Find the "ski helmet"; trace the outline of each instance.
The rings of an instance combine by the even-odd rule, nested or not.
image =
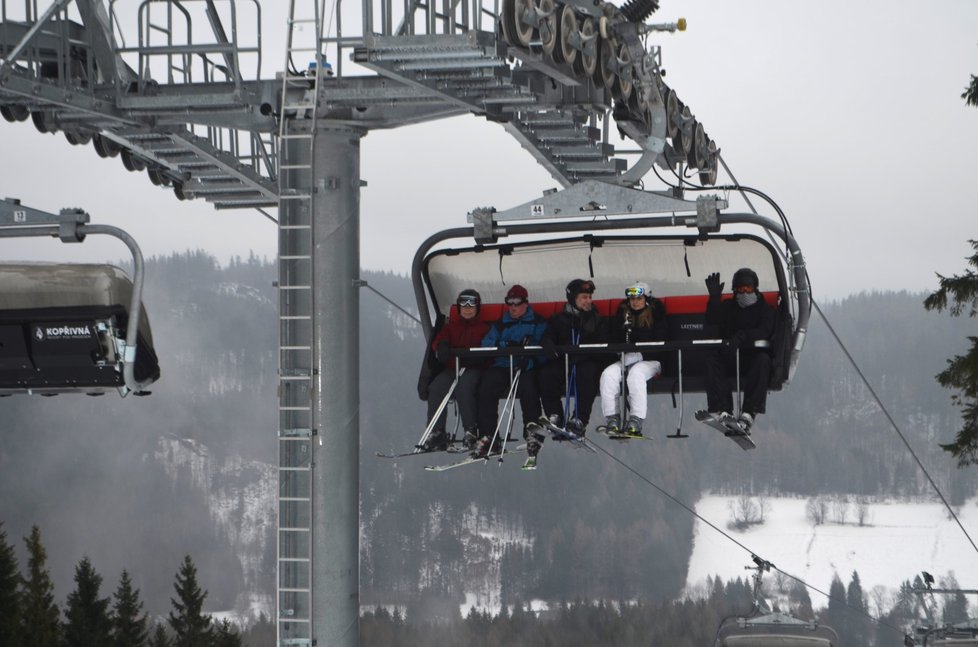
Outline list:
[[[593,281],[582,279],[574,279],[566,286],[566,297],[569,304],[574,305],[577,296],[582,293],[593,294],[596,289]]]
[[[757,290],[759,286],[759,280],[757,274],[749,268],[741,268],[736,271],[732,280],[732,290],[736,291],[738,287],[749,285],[755,290]]]
[[[641,297],[639,296],[645,297],[646,303],[650,302],[651,296],[651,290],[648,283],[641,281],[636,281],[629,285],[625,290],[625,294],[626,298]]]
[[[456,302],[456,306],[460,309],[463,304],[468,305],[474,305],[476,309],[476,313],[477,317],[481,308],[481,296],[478,291],[469,288],[461,291],[458,296]]]

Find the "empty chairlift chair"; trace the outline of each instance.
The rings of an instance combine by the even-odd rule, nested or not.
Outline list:
[[[81,392],[96,394],[126,387],[125,364],[131,360],[134,380],[141,386],[137,393],[160,377],[160,369],[152,344],[150,325],[144,311],[140,311],[135,358],[126,359],[126,332],[134,286],[124,271],[111,265],[85,265],[21,263],[17,264],[0,264],[0,394],[21,393],[55,394],[65,392]]]

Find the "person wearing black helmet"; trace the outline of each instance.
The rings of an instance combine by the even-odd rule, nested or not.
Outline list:
[[[431,421],[448,392],[456,376],[456,358],[450,355],[450,350],[479,347],[483,338],[489,329],[489,325],[479,319],[481,304],[481,295],[475,289],[464,289],[457,295],[456,306],[459,317],[448,321],[436,334],[431,345],[439,362],[445,367],[432,380],[428,389],[428,420]],[[461,363],[465,370],[460,376],[453,395],[466,435],[464,441],[471,446],[477,436],[477,388],[481,376],[482,362],[464,358]],[[449,439],[446,429],[447,408],[441,412],[423,448],[429,452],[448,449]]]
[[[628,436],[641,437],[644,420],[647,416],[647,381],[661,373],[661,363],[657,358],[657,352],[626,352],[623,357],[628,396],[629,418],[623,423],[619,403],[623,370],[622,361],[615,362],[605,368],[600,377],[600,388],[602,409],[607,421],[597,429],[601,432],[615,436],[623,433]],[[652,296],[649,284],[643,281],[637,281],[625,288],[625,298],[620,304],[610,324],[610,338],[613,343],[635,343],[667,340],[668,335],[664,303]]]
[[[755,342],[772,339],[775,327],[775,312],[759,291],[758,275],[749,268],[741,268],[734,273],[732,281],[732,298],[723,299],[723,284],[718,273],[711,273],[705,281],[709,294],[706,316],[706,322],[717,327],[725,345],[709,354],[706,360],[706,387],[709,412],[716,416],[730,415],[734,408],[729,375],[736,370],[736,350],[740,351],[741,384],[744,398],[738,423],[748,433],[757,416],[765,412],[767,391],[771,367],[771,359],[768,349],[756,347]]]
[[[544,412],[542,423],[564,428],[578,435],[584,435],[597,394],[600,373],[607,363],[606,359],[598,355],[569,356],[572,392],[568,394],[566,386],[565,361],[551,361],[540,369],[540,391]],[[556,355],[553,348],[557,346],[578,346],[591,343],[604,343],[608,341],[608,328],[607,319],[594,310],[592,301],[595,288],[593,281],[579,278],[569,282],[565,290],[567,302],[562,311],[555,314],[549,319],[547,328],[540,343],[549,354]],[[564,410],[560,403],[562,394],[574,398],[576,410],[572,409],[568,400],[568,418],[564,420]]]

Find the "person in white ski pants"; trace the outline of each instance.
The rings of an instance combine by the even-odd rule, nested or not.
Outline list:
[[[628,391],[628,406],[630,414],[644,420],[647,416],[647,401],[646,382],[661,373],[661,362],[652,360],[643,360],[641,353],[633,352],[624,354],[624,364],[627,369],[626,380]],[[621,380],[622,361],[618,361],[606,367],[601,374],[599,389],[603,415],[607,417],[619,415],[619,399]]]
[[[614,363],[603,370],[599,382],[599,391],[606,422],[597,428],[602,433],[640,437],[647,412],[646,382],[661,373],[661,363],[657,360],[655,351],[642,352],[625,352],[623,360]],[[626,298],[619,306],[610,323],[610,338],[613,343],[634,344],[666,340],[668,333],[664,303],[652,296],[649,284],[643,281],[637,281],[625,289]],[[624,421],[619,406],[620,385],[622,378],[623,364],[627,373],[625,378],[628,388],[629,415]]]

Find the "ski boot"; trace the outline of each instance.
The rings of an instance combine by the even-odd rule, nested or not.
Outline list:
[[[586,432],[586,424],[578,418],[571,417],[567,421],[565,428],[565,430],[579,437],[583,438]]]
[[[422,450],[427,452],[442,451],[447,451],[449,444],[449,439],[447,433],[443,430],[433,430],[426,441],[421,447]]]
[[[624,434],[630,437],[639,438],[643,437],[642,431],[643,419],[635,416],[630,416],[628,421],[624,430]]]
[[[742,412],[737,420],[737,421],[742,429],[744,434],[750,434],[750,432],[754,419],[753,415],[747,412]]]
[[[604,425],[600,425],[595,429],[600,433],[611,436],[617,435],[621,433],[620,422],[620,417],[617,415],[606,416],[606,421]]]
[[[474,444],[470,454],[472,458],[484,458],[488,455],[490,448],[490,438],[482,436]]]
[[[473,450],[476,443],[478,439],[478,436],[475,429],[466,429],[464,435],[462,442],[464,448],[469,451]]]

